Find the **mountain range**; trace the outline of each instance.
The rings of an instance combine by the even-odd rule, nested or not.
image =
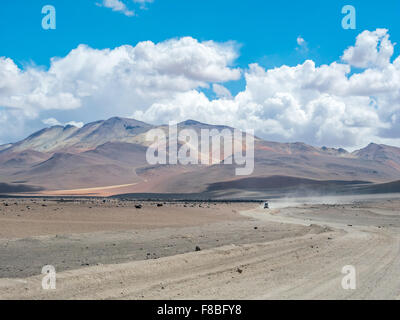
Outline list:
[[[218,164],[210,165],[149,165],[145,156],[149,143],[145,138],[148,131],[155,128],[167,131],[168,125],[156,126],[132,119],[115,117],[110,119],[89,123],[80,128],[70,125],[45,128],[18,142],[0,146],[0,193],[13,193],[79,195],[112,195],[121,193],[152,194],[203,194],[210,197],[218,197],[251,195],[263,193],[267,195],[274,194],[279,191],[289,192],[325,190],[335,192],[348,192],[349,188],[366,192],[374,186],[375,190],[388,190],[384,187],[376,189],[378,185],[390,183],[389,191],[396,191],[398,185],[394,181],[400,180],[400,148],[372,143],[364,148],[350,153],[341,148],[315,147],[302,143],[285,143],[271,142],[255,137],[255,169],[251,176],[245,177],[235,176],[235,165]],[[179,129],[193,129],[197,131],[204,128],[221,130],[230,127],[210,125],[191,120],[187,120],[178,124]]]

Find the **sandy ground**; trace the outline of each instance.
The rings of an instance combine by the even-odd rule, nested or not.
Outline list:
[[[195,208],[203,211],[192,214],[216,214],[221,220],[201,222],[197,225],[157,226],[145,229],[141,227],[127,231],[101,231],[81,234],[65,235],[59,239],[53,236],[30,237],[25,239],[7,238],[0,243],[0,298],[7,299],[272,299],[400,299],[400,199],[374,199],[370,196],[362,201],[337,205],[333,204],[289,205],[283,208],[267,210],[234,204],[218,205],[224,213],[218,214],[216,208]],[[48,291],[41,288],[40,266],[53,263],[57,270],[57,289]],[[357,272],[357,290],[344,290],[341,285],[344,276],[341,272],[345,265],[353,265]],[[83,257],[91,263],[78,266],[73,262]],[[200,246],[203,250],[196,252],[194,246]],[[64,265],[59,259],[64,256]]]
[[[138,183],[133,184],[116,185],[100,187],[90,188],[77,189],[63,190],[47,190],[40,192],[36,193],[36,195],[53,196],[93,196],[106,197],[118,194],[128,193],[132,189],[130,188],[134,186]],[[34,195],[34,193],[31,194]]]
[[[233,205],[210,203],[176,203],[154,202],[124,201],[109,199],[46,200],[36,199],[0,199],[0,239],[23,238],[46,235],[62,235],[78,233],[86,233],[106,231],[120,231],[129,230],[195,226],[224,221],[245,220],[238,212],[250,207],[250,204],[237,204]],[[135,207],[141,205],[140,209]]]

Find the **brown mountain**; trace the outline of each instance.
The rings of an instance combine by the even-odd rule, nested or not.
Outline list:
[[[32,150],[42,152],[51,153],[64,151],[70,151],[75,153],[93,149],[108,142],[135,142],[135,137],[153,128],[153,126],[133,119],[127,119],[116,117],[103,121],[98,121],[87,124],[80,129],[71,125],[64,126],[55,126],[43,129],[35,133],[23,140],[12,145],[8,148],[4,150],[15,152],[20,152],[26,150]]]
[[[365,160],[369,160],[374,161],[385,164],[398,170],[400,170],[400,148],[384,145],[380,144],[380,145],[372,143],[365,148],[354,152],[353,154],[358,158]]]
[[[0,183],[4,183],[1,193],[9,187],[10,192],[17,190],[35,190],[44,189],[49,193],[59,190],[69,190],[64,193],[68,194],[75,188],[74,194],[102,194],[102,188],[109,191],[103,194],[124,193],[210,193],[210,197],[217,193],[234,194],[275,189],[296,188],[302,187],[321,189],[321,185],[329,185],[328,189],[345,188],[349,185],[389,182],[400,179],[400,148],[371,144],[363,149],[350,153],[343,149],[323,148],[314,147],[303,143],[277,143],[255,138],[255,170],[250,177],[235,177],[236,166],[223,164],[191,166],[175,165],[149,165],[144,157],[149,143],[145,141],[145,135],[151,128],[160,128],[168,132],[168,126],[157,127],[136,120],[115,117],[107,120],[89,123],[81,128],[70,126],[56,126],[38,131],[20,142],[0,147]],[[218,126],[201,123],[193,120],[188,120],[178,124],[179,129],[193,129],[198,132],[202,129],[232,129],[225,126]],[[95,187],[97,190],[81,190]]]

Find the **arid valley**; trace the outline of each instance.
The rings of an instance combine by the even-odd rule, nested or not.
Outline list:
[[[271,201],[269,209],[263,209],[260,203],[204,202],[166,202],[84,198],[67,199],[53,198],[4,198],[0,200],[0,299],[400,299],[400,293],[400,196],[388,194],[379,196],[360,196],[337,198],[284,199]],[[42,290],[41,267],[52,264],[57,270],[57,290]],[[344,290],[342,286],[342,268],[347,265],[353,265],[357,272],[357,290]]]
[[[304,143],[282,143],[272,142],[247,134],[245,152],[252,167],[247,176],[236,175],[237,165],[229,161],[239,155],[235,146],[243,147],[242,131],[231,141],[219,134],[223,130],[230,132],[233,128],[187,120],[176,125],[175,130],[194,134],[215,132],[205,142],[212,142],[207,152],[184,139],[165,145],[156,152],[174,158],[174,143],[191,156],[214,160],[208,164],[151,164],[148,157],[150,143],[147,138],[152,131],[171,134],[171,125],[156,126],[128,118],[113,117],[107,120],[93,122],[80,127],[58,125],[43,129],[18,142],[0,146],[0,299],[123,299],[136,300],[191,299],[195,300],[246,299],[400,299],[400,147],[371,143],[364,148],[350,152],[342,148],[315,147]],[[54,287],[49,288],[43,283],[51,270]],[[222,154],[219,150],[221,140],[225,140]]]

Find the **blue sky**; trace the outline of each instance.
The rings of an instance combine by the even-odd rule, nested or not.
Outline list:
[[[251,64],[256,64],[265,70],[283,66],[295,66],[309,59],[317,66],[340,62],[345,49],[355,44],[357,35],[366,30],[372,31],[385,27],[393,45],[400,41],[400,0],[383,0],[379,2],[366,0],[336,1],[306,0],[302,1],[284,0],[277,1],[233,0],[156,0],[143,6],[136,0],[113,0],[123,2],[128,10],[134,11],[136,15],[128,16],[105,6],[103,0],[82,0],[78,1],[62,0],[2,0],[0,6],[0,57],[10,58],[22,73],[31,68],[46,72],[50,66],[50,59],[57,57],[63,58],[80,45],[84,44],[93,49],[114,49],[124,45],[134,46],[146,40],[157,44],[172,39],[190,37],[201,43],[210,40],[216,43],[234,42],[234,49],[237,53],[237,58],[229,62],[229,68],[241,70],[242,76],[216,80],[212,77],[201,84],[193,84],[188,90],[204,93],[208,99],[215,99],[214,83],[221,84],[230,91],[230,95],[238,100],[237,94],[245,89],[249,82],[246,78]],[[114,112],[121,116],[134,115],[153,122],[160,122],[160,119],[153,119],[142,110],[138,111],[133,107],[128,111],[119,106],[94,113],[94,106],[87,107],[91,102],[82,100],[68,107],[25,108],[23,119],[8,130],[0,131],[0,142],[18,139],[42,126],[45,119],[54,119],[63,124],[70,121],[87,122],[110,116]],[[374,121],[372,116],[361,124],[358,119],[340,119],[344,124],[353,123],[347,132],[338,133],[338,138],[321,138],[318,132],[310,133],[306,127],[290,135],[282,133],[285,128],[277,128],[279,117],[270,105],[262,105],[263,110],[257,110],[257,117],[261,114],[268,118],[261,118],[250,126],[260,127],[263,120],[275,129],[260,133],[264,138],[293,141],[301,139],[314,144],[340,145],[349,140],[347,135],[354,133],[356,128],[368,126],[365,122]],[[396,109],[389,114],[383,112],[377,116],[383,125],[378,128],[370,128],[368,139],[393,139],[398,130],[385,128],[385,123],[392,121],[392,126],[397,125],[400,118],[400,112]],[[344,30],[341,25],[343,5],[353,5],[357,11],[357,30]],[[44,5],[52,5],[56,8],[57,30],[43,30],[41,23],[42,17],[41,10]],[[0,98],[0,120],[11,122],[17,117],[14,105],[5,103]],[[357,62],[349,63],[352,73],[366,71],[357,67]],[[246,126],[240,119],[231,119],[231,125]],[[399,54],[399,48],[394,45],[394,54],[390,57],[392,63]],[[152,100],[151,104],[168,105],[164,97],[160,101]],[[356,145],[365,143],[351,138],[349,144]],[[375,95],[371,92],[369,104],[375,103]],[[299,36],[305,41],[302,48],[298,43]],[[202,107],[193,105],[187,108],[198,109]],[[125,99],[122,103],[129,104],[129,100]],[[345,101],[346,107],[353,102]],[[166,112],[165,122],[169,119]],[[76,77],[75,81],[84,81]],[[34,85],[28,90],[34,91]],[[333,93],[329,89],[325,94]],[[189,113],[183,112],[182,117]],[[26,92],[17,94],[23,96]],[[303,103],[299,97],[298,103]]]
[[[400,40],[400,1],[392,0],[372,1],[368,0],[336,1],[305,0],[301,1],[285,0],[275,1],[245,0],[157,0],[147,5],[147,10],[140,10],[140,5],[130,0],[123,0],[131,9],[136,10],[136,16],[130,17],[103,7],[95,6],[100,0],[45,0],[2,0],[0,14],[0,56],[10,57],[21,66],[31,63],[48,66],[50,58],[56,56],[65,56],[72,49],[83,43],[95,48],[112,48],[127,44],[134,45],[141,41],[149,40],[157,42],[176,37],[190,36],[199,40],[212,40],[221,42],[232,40],[241,45],[240,56],[237,63],[244,68],[250,63],[257,62],[267,67],[278,66],[284,64],[293,65],[301,62],[306,58],[312,58],[317,64],[328,63],[338,59],[345,48],[353,44],[355,36],[362,30],[372,30],[378,28],[389,28],[392,40]],[[57,30],[44,31],[41,26],[41,8],[47,4],[55,6],[57,13]],[[347,4],[351,4],[357,8],[357,30],[344,30],[341,26],[341,8]],[[308,42],[310,50],[306,55],[295,50],[297,45],[296,40],[300,34]]]

